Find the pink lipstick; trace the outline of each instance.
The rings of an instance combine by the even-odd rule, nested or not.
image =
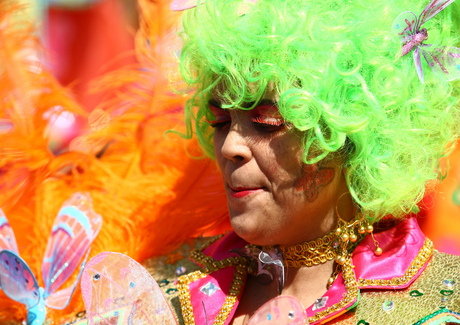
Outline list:
[[[240,188],[242,187],[235,188],[231,188],[230,186],[230,195],[235,198],[241,198],[262,190],[262,188]]]

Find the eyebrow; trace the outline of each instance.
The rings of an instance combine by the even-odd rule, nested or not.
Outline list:
[[[247,102],[242,105],[240,105],[244,108],[254,107],[268,105],[277,106],[277,103],[269,99],[264,99],[256,103],[257,102]],[[210,99],[208,102],[208,105],[211,105],[218,108],[223,109],[222,107],[222,103],[214,99]]]

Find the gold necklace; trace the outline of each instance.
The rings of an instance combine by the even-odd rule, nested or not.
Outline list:
[[[365,235],[367,233],[371,233],[373,229],[368,223],[366,219],[357,214],[350,222],[346,222],[339,218],[337,228],[333,231],[317,239],[290,246],[277,246],[281,251],[283,255],[283,265],[286,267],[298,268],[315,266],[335,259],[337,263],[341,265],[345,262],[346,256],[350,254]],[[270,250],[273,246],[261,246],[261,250]]]
[[[323,264],[336,258],[337,254],[336,249],[338,245],[337,241],[337,237],[333,231],[320,238],[310,241],[291,246],[279,246],[279,248],[283,254],[283,262],[284,266],[296,268],[307,267]]]

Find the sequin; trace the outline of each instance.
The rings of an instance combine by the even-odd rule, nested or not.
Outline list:
[[[455,286],[456,285],[456,281],[453,279],[446,279],[443,281],[443,285],[450,288],[451,287]]]
[[[118,316],[119,314],[118,310],[117,312],[116,310],[114,313],[114,316]]]
[[[446,302],[449,301],[449,297],[445,296],[444,295],[441,299],[442,302]]]
[[[131,282],[130,285],[131,288],[134,288],[135,287],[135,283],[133,282]]]
[[[267,316],[268,321],[271,321],[272,317],[270,313],[268,313]]]
[[[175,271],[176,276],[180,276],[186,273],[187,270],[186,269],[184,266],[179,266],[181,267],[178,267]]]
[[[395,307],[395,305],[393,301],[387,301],[382,304],[382,309],[385,311],[390,311],[394,309]]]
[[[400,29],[400,25],[398,24],[396,24],[395,27],[395,29]]]
[[[95,281],[99,281],[100,279],[100,275],[96,273],[96,274],[93,275],[94,282]]]
[[[423,296],[423,292],[422,294],[421,292],[417,290],[414,290],[410,292],[410,296],[414,297],[418,297]]]
[[[326,305],[327,299],[328,301],[328,296],[325,296],[316,300],[312,309],[314,311],[318,309],[324,308]]]
[[[460,70],[460,64],[457,64],[457,69]]]
[[[293,319],[295,316],[295,315],[294,311],[290,311],[288,315],[289,319]]]
[[[200,288],[200,291],[204,293],[205,294],[210,297],[217,292],[217,291],[221,289],[215,285],[211,282],[208,282],[207,284]]]

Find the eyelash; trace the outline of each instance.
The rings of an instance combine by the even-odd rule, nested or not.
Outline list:
[[[217,127],[222,126],[227,123],[231,121],[232,120],[228,119],[220,121],[216,120],[214,121],[210,121],[206,119],[205,120],[212,128],[216,128]]]
[[[285,125],[289,125],[289,123],[286,123],[284,120],[275,118],[271,118],[260,116],[251,119],[253,123],[259,124],[261,128],[267,127],[265,128],[274,127],[281,127]],[[206,119],[204,120],[208,123],[209,123],[212,128],[220,127],[227,123],[228,123],[232,120],[228,119],[220,121],[214,120],[216,121],[210,121]]]
[[[286,124],[286,122],[284,120],[276,118],[270,118],[262,116],[259,116],[255,118],[252,118],[252,122],[259,124],[267,125],[272,126],[281,126]]]

